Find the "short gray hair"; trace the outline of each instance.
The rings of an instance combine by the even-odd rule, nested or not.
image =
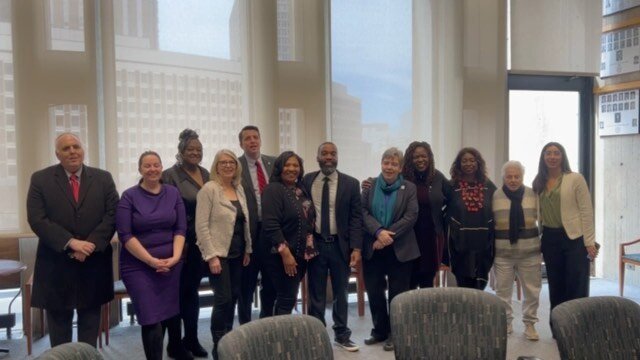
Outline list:
[[[402,151],[395,147],[391,147],[384,151],[383,155],[382,153],[381,161],[385,161],[383,160],[387,158],[395,157],[397,158],[399,162],[401,167],[402,167],[404,159]]]
[[[502,167],[502,177],[503,179],[506,174],[506,170],[509,168],[516,168],[520,171],[522,176],[524,176],[525,172],[525,168],[522,164],[522,163],[516,160],[510,160],[505,163]]]

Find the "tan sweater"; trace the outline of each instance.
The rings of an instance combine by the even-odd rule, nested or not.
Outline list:
[[[214,257],[226,257],[228,253],[233,235],[236,218],[236,207],[224,195],[222,186],[218,183],[214,181],[208,181],[198,193],[197,199],[195,225],[197,237],[197,244],[201,251],[204,260],[207,261]],[[245,252],[252,253],[252,245],[249,225],[250,221],[247,206],[245,193],[242,185],[238,185],[236,189],[236,193],[245,217],[244,232],[245,244],[246,242]]]

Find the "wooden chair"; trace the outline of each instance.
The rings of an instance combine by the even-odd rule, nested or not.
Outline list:
[[[636,266],[640,266],[640,253],[627,253],[625,247],[640,243],[640,238],[633,241],[620,244],[619,267],[619,288],[620,296],[623,296],[624,287],[625,265],[627,264],[631,264]]]
[[[365,303],[364,299],[365,287],[362,271],[362,262],[356,267],[351,268],[350,278],[356,278],[356,291],[357,297],[358,315],[363,318],[365,311]],[[302,313],[307,315],[308,311],[308,285],[307,276],[306,273],[301,282]]]
[[[33,280],[33,275],[31,275],[26,283],[25,282],[23,293],[23,329],[27,342],[27,350],[28,356],[32,354],[33,333],[31,311],[31,300]],[[44,309],[38,309],[40,318],[39,325],[40,334],[44,333]]]

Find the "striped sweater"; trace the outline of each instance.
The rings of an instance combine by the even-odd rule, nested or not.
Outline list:
[[[517,243],[512,245],[509,240],[509,217],[511,202],[502,189],[502,188],[497,189],[493,196],[493,206],[495,226],[495,241],[496,257],[524,258],[540,254],[540,249],[541,243],[538,235],[537,216],[538,198],[530,187],[525,187],[525,191],[522,204],[523,208],[525,224],[525,228],[520,230],[520,237]]]

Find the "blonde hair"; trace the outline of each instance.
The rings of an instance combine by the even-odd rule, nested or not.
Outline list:
[[[217,183],[222,184],[222,180],[217,172],[217,166],[220,161],[221,155],[226,155],[230,157],[234,160],[236,164],[236,169],[232,181],[233,186],[236,187],[241,183],[242,166],[234,152],[228,149],[220,149],[215,155],[210,171],[210,176],[212,181],[216,181]]]

